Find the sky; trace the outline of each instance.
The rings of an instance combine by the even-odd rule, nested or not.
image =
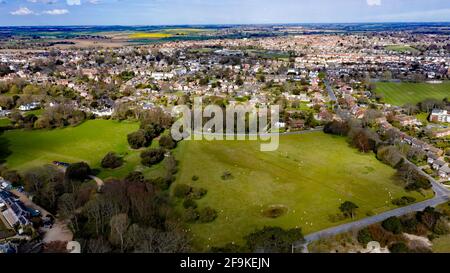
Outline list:
[[[366,22],[450,22],[450,0],[0,0],[0,26],[74,25],[169,25],[192,24],[260,24],[293,23],[343,23]]]

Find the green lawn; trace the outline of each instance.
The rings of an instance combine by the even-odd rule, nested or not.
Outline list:
[[[18,130],[8,131],[3,134],[2,138],[7,141],[8,148],[13,153],[6,159],[8,167],[22,171],[32,167],[48,164],[55,160],[67,162],[71,163],[80,161],[84,161],[88,163],[93,167],[99,167],[101,160],[105,154],[111,151],[115,151],[121,153],[125,153],[129,151],[126,137],[128,133],[137,130],[139,124],[102,120],[92,120],[84,123],[79,126],[52,130]]]
[[[394,105],[402,106],[407,103],[416,104],[419,102],[429,98],[432,98],[441,100],[447,97],[450,97],[450,80],[441,84],[419,83],[402,83],[380,82],[376,84],[376,92],[384,95],[385,101],[387,103]]]
[[[1,118],[0,121],[0,127],[5,127],[11,125],[11,122],[9,118]]]
[[[301,227],[306,234],[343,223],[330,220],[330,215],[336,215],[340,204],[347,200],[355,202],[359,207],[358,218],[363,218],[367,214],[377,213],[395,208],[391,203],[389,191],[394,199],[406,195],[415,196],[419,201],[425,198],[417,193],[406,193],[393,179],[395,170],[377,161],[373,154],[365,155],[347,145],[345,138],[316,133],[306,135],[282,136],[279,150],[275,152],[259,152],[259,142],[229,141],[216,142],[198,141],[184,141],[177,150],[177,157],[180,161],[180,169],[176,183],[185,183],[204,188],[208,190],[207,196],[198,201],[199,207],[210,206],[218,211],[218,217],[214,222],[207,224],[192,224],[191,229],[194,235],[194,240],[200,248],[232,242],[241,242],[242,237],[258,228],[265,226],[280,226],[286,228]],[[262,216],[262,210],[273,205],[281,205],[288,209],[284,216],[275,219],[270,219]],[[224,171],[230,171],[235,179],[225,181],[220,178]],[[201,178],[195,182],[191,181],[194,174]]]
[[[415,53],[420,52],[417,49],[408,45],[388,45],[390,46],[386,46],[385,49],[388,50],[394,51],[400,53],[404,53],[408,52]]]
[[[450,253],[450,235],[444,235],[446,236],[441,236],[438,238],[432,241],[433,244],[432,249],[434,253]]]

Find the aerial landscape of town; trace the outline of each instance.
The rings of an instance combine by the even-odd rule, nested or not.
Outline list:
[[[281,21],[228,21],[216,13],[218,21],[164,21],[157,23],[76,21],[76,9],[99,9],[109,1],[0,1],[0,61],[0,253],[346,253],[450,253],[450,2],[429,0],[439,18],[419,17],[420,11],[411,11],[391,20],[387,13],[380,22],[374,17],[343,23],[340,17],[301,23],[306,20],[281,16]],[[347,0],[371,12],[396,2],[406,5],[404,0]],[[71,16],[67,21],[42,21],[44,16],[54,17]],[[206,1],[192,1],[213,10]],[[131,0],[130,8],[146,1]],[[315,10],[309,1],[297,1]],[[411,7],[418,7],[420,1],[412,1]]]

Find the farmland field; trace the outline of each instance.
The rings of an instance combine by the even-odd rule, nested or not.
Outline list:
[[[376,84],[376,93],[384,95],[385,102],[394,105],[402,106],[408,103],[415,104],[426,99],[430,98],[437,99],[441,100],[447,97],[450,97],[450,81],[449,81],[438,84],[424,83],[396,83],[380,82]]]
[[[173,37],[173,34],[165,33],[134,33],[129,35],[129,38],[134,39],[160,39]]]
[[[301,227],[306,234],[343,223],[349,220],[336,220],[339,205],[347,200],[355,202],[359,207],[357,218],[362,218],[394,208],[390,199],[407,195],[422,200],[426,198],[418,193],[406,193],[394,178],[395,170],[379,162],[373,154],[362,154],[349,146],[344,138],[318,133],[312,133],[305,135],[282,136],[279,150],[275,152],[259,152],[259,142],[239,141],[209,142],[205,141],[186,141],[181,143],[176,153],[181,166],[176,183],[183,183],[207,189],[208,193],[204,198],[198,201],[199,208],[209,206],[217,210],[218,218],[212,223],[191,225],[195,242],[200,246],[215,246],[233,242],[242,242],[242,237],[258,228],[266,226],[279,226],[285,228]],[[274,219],[263,216],[265,209],[276,206],[284,208],[286,212],[283,216]],[[224,180],[220,177],[228,170],[234,178],[230,180]],[[192,176],[199,176],[199,181],[192,181]]]
[[[401,53],[409,52],[413,53],[420,52],[417,49],[408,45],[390,45],[385,47],[387,51],[388,50],[389,50]]]

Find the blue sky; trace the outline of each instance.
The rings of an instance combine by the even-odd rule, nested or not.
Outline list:
[[[450,22],[450,0],[444,0],[0,0],[0,25],[4,26],[11,25],[154,25],[177,24],[222,24],[289,23],[368,22],[396,22],[443,21]]]

